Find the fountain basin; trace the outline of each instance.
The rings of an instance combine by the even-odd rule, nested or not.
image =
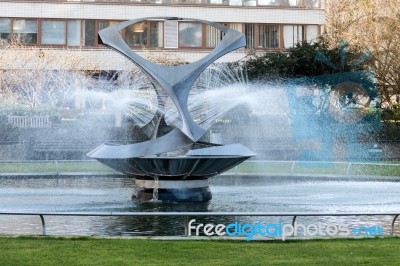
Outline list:
[[[156,177],[160,180],[193,180],[216,175],[226,171],[246,160],[250,158],[249,156],[215,156],[211,157],[199,156],[189,156],[185,157],[147,157],[139,158],[117,159],[97,159],[102,163],[129,176],[144,179],[153,179]]]
[[[177,180],[188,180],[201,179],[219,174],[232,168],[244,161],[256,155],[256,154],[241,144],[235,144],[214,146],[190,150],[182,156],[161,155],[141,156],[139,157],[126,155],[122,156],[121,153],[116,153],[115,151],[126,149],[127,145],[134,153],[135,144],[122,145],[108,144],[104,144],[88,154],[88,156],[96,159],[102,163],[116,170],[133,177],[138,177],[142,179]],[[211,143],[208,145],[216,145]]]
[[[104,144],[88,155],[104,164],[129,176],[135,178],[135,192],[133,196],[141,200],[150,200],[154,198],[155,188],[157,191],[157,199],[164,201],[207,201],[211,199],[211,192],[208,186],[208,177],[215,176],[232,168],[255,155],[257,155],[241,144],[234,144],[223,146],[215,146],[190,150],[186,154],[179,156],[150,156],[123,158],[114,153],[109,153],[107,149],[114,149],[124,145],[118,145]],[[96,154],[109,154],[108,158],[102,157],[96,157]]]

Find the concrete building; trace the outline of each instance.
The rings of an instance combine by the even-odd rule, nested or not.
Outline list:
[[[244,33],[247,40],[246,48],[226,56],[222,60],[228,61],[240,59],[246,55],[248,51],[262,52],[268,50],[279,50],[288,48],[300,41],[312,41],[321,34],[321,28],[324,23],[324,0],[118,0],[27,0],[23,1],[0,1],[0,38],[4,41],[16,36],[23,42],[43,50],[48,49],[61,52],[68,50],[69,54],[75,50],[84,50],[89,58],[100,64],[103,69],[120,69],[122,59],[104,47],[97,35],[98,30],[120,21],[146,17],[177,17],[201,19],[225,24]],[[173,54],[177,52],[188,62],[194,61],[203,56],[216,46],[222,37],[221,33],[212,27],[189,21],[166,21],[150,20],[142,23],[135,24],[121,32],[128,44],[135,50],[140,50],[144,48],[147,52],[156,53],[163,51]]]

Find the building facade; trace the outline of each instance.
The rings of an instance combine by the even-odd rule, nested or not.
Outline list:
[[[35,0],[31,1],[0,1],[0,38],[6,42],[16,37],[23,43],[44,50],[50,50],[61,54],[67,50],[70,54],[75,50],[84,50],[91,60],[97,61],[105,69],[121,69],[121,58],[103,46],[97,34],[98,30],[118,22],[145,17],[179,17],[206,20],[221,23],[244,33],[246,37],[247,44],[245,48],[226,56],[222,60],[230,61],[242,58],[250,51],[260,52],[286,49],[301,41],[314,41],[321,33],[321,29],[324,22],[324,0],[118,0],[64,0],[46,1]],[[215,28],[191,21],[181,20],[172,20],[164,21],[155,19],[141,22],[125,29],[121,34],[128,44],[135,50],[156,53],[167,51],[172,54],[178,53],[189,62],[199,59],[215,47],[222,38],[222,34]]]

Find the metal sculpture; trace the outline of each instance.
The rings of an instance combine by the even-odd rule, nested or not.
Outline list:
[[[105,144],[88,153],[88,156],[94,158],[115,169],[136,178],[137,191],[136,195],[139,199],[146,200],[154,198],[161,200],[186,201],[205,201],[211,199],[211,193],[208,187],[207,178],[232,168],[255,154],[241,144],[235,144],[223,146],[198,141],[207,131],[194,122],[190,115],[187,103],[190,90],[198,76],[212,63],[220,57],[236,49],[246,45],[244,34],[219,24],[202,20],[167,17],[150,17],[123,22],[99,31],[99,35],[104,44],[114,49],[135,63],[142,71],[148,75],[155,88],[159,100],[163,106],[167,98],[160,95],[166,93],[176,107],[182,123],[163,136],[156,138],[159,123],[163,116],[156,114],[152,121],[143,128],[153,127],[153,129],[148,135],[154,138],[140,143],[123,145]],[[217,47],[205,57],[193,63],[175,66],[168,66],[156,64],[145,59],[133,51],[122,38],[120,31],[136,23],[151,19],[178,20],[189,20],[203,23],[218,29],[225,34]]]

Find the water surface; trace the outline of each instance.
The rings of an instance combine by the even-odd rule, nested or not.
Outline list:
[[[332,213],[343,212],[400,212],[400,182],[390,181],[379,181],[329,180],[322,178],[287,178],[265,177],[261,178],[226,176],[217,177],[209,182],[214,198],[208,203],[163,203],[139,202],[131,198],[133,191],[133,179],[121,177],[94,176],[90,177],[27,178],[23,177],[0,178],[0,211],[53,212],[137,212],[197,211],[206,212],[328,212]],[[46,216],[47,233],[51,235],[182,235],[184,231],[183,218],[152,217],[62,217]],[[39,216],[10,216],[0,215],[0,234],[41,234],[41,225]],[[350,224],[355,226],[380,224],[388,232],[392,217],[299,217],[297,221],[301,223],[329,222]],[[291,222],[289,217],[262,218],[252,217],[193,217],[202,222],[223,223],[227,224],[237,220],[241,222]],[[400,226],[395,227],[400,231]]]

